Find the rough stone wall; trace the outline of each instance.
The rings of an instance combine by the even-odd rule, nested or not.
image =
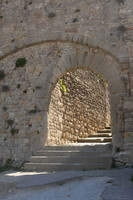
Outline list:
[[[34,97],[36,90],[36,82],[41,75],[44,69],[53,61],[67,54],[83,52],[85,53],[90,52],[94,52],[94,64],[102,62],[101,56],[108,59],[113,63],[117,62],[120,68],[119,77],[126,87],[126,91],[113,91],[110,97],[111,107],[111,123],[113,135],[113,143],[114,147],[120,147],[122,151],[122,155],[124,154],[126,162],[133,160],[133,97],[133,14],[132,10],[133,4],[133,0],[91,0],[87,1],[75,0],[36,0],[29,1],[27,0],[0,0],[0,70],[4,70],[6,75],[4,80],[0,81],[0,86],[5,85],[10,86],[10,91],[0,92],[0,160],[5,161],[8,157],[15,161],[19,164],[27,160],[30,155],[44,143],[45,137],[47,130],[46,124],[49,99],[45,100],[40,98],[36,104]],[[22,69],[14,70],[15,62],[20,57],[24,57],[28,60],[26,66]],[[116,81],[114,72],[110,70],[109,74],[107,74],[107,80],[110,80],[110,73],[114,74],[113,84]],[[29,111],[33,109],[37,107],[39,112],[29,114]],[[14,123],[8,127],[6,120],[12,119]],[[19,129],[13,136],[10,132],[12,128]],[[9,108],[5,112],[3,107]],[[116,87],[119,88],[119,84],[116,83]],[[20,84],[20,88],[16,87]],[[101,73],[106,74],[101,70]]]
[[[92,134],[96,133],[98,129],[101,129],[105,127],[110,125],[110,107],[108,95],[108,90],[106,86],[106,83],[102,80],[95,74],[92,71],[83,69],[78,69],[67,73],[62,77],[63,83],[66,87],[66,93],[61,92],[61,85],[59,80],[51,94],[51,100],[49,108],[48,125],[48,135],[47,144],[51,145],[55,145],[68,143],[77,142],[77,139],[87,137]]]

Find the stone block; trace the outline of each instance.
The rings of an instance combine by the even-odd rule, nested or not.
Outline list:
[[[78,67],[82,67],[84,63],[86,54],[83,52],[82,52],[78,54]]]
[[[100,67],[100,65],[104,59],[104,56],[101,54],[95,54],[95,56],[94,56],[92,61],[90,65],[90,68],[96,70],[94,71],[98,71],[95,69],[97,69],[99,65]]]
[[[97,71],[99,73],[103,76],[105,80],[109,81],[109,80],[113,78],[111,77],[117,76],[115,75],[119,73],[115,73],[117,72],[113,70],[115,69],[112,67],[113,63],[109,60],[105,58],[102,63],[98,66]]]
[[[114,134],[112,139],[113,143],[113,146],[121,146],[123,143],[123,138],[122,134],[118,133],[120,134]]]
[[[88,46],[93,46],[94,41],[95,39],[91,37],[88,36],[88,38],[87,42]]]
[[[68,37],[68,41],[71,42],[73,41],[74,33],[69,33],[67,37]]]
[[[65,55],[61,58],[63,59],[63,63],[65,64],[65,68],[68,70],[72,68],[72,63],[71,62],[70,55]]]
[[[100,41],[98,45],[100,48],[106,51],[110,52],[111,48],[112,50],[112,45],[111,44],[104,41]]]
[[[131,110],[129,111],[133,110],[133,102],[131,100],[130,102],[128,101],[129,102],[124,102],[124,110]]]
[[[35,89],[34,97],[35,99],[47,97],[49,98],[52,90],[54,87],[54,85],[47,81],[42,80],[43,83],[36,85],[40,87],[39,89]]]
[[[109,96],[109,100],[111,105],[117,105],[120,101],[120,96],[117,94],[110,94]]]
[[[125,125],[125,132],[133,132],[133,122],[126,122]]]
[[[58,76],[59,78],[62,73],[61,69],[59,68],[56,62],[51,63],[50,66],[49,64],[47,68],[49,72],[53,74],[54,76],[58,78]],[[44,74],[46,74],[46,72],[44,69]]]
[[[43,111],[47,111],[49,106],[50,100],[51,99],[39,99],[37,102],[37,106],[38,110]]]
[[[116,105],[112,105],[110,106],[111,116],[111,125],[114,126],[117,124],[117,119],[118,121],[117,116],[117,106]]]
[[[99,65],[97,65],[96,70],[97,73],[102,74],[103,74],[103,72],[107,70],[110,63],[105,57]],[[102,75],[105,80],[107,80],[107,78],[103,75]]]
[[[67,71],[67,68],[66,63],[64,59],[65,58],[62,58],[58,60],[58,66],[59,68],[62,72],[63,73]]]
[[[130,86],[133,90],[133,76],[130,76]]]
[[[83,43],[84,45],[88,45],[88,36],[86,34],[83,39]]]
[[[49,32],[47,38],[48,40],[52,41],[56,41],[60,40],[61,36],[61,33],[59,32],[60,33],[56,32]]]
[[[125,84],[121,81],[119,76],[115,75],[117,76],[115,76],[110,80],[108,82],[109,86],[108,87],[110,93],[113,94],[126,93],[126,89]]]
[[[77,68],[78,66],[78,54],[74,53],[75,54],[71,54],[70,57],[71,62],[72,66],[72,68]]]
[[[68,40],[68,34],[66,33],[61,33],[61,37],[59,36],[61,40],[62,41],[67,42]]]
[[[0,53],[0,58],[1,58],[6,55],[9,54],[10,50],[10,45],[6,45],[2,47],[1,46]]]
[[[80,42],[79,41],[79,39],[80,35],[77,33],[75,34],[74,34],[73,38],[73,42],[76,43]]]
[[[83,66],[84,67],[90,67],[90,65],[93,59],[94,55],[94,53],[90,52],[89,51],[86,55],[85,60]]]
[[[128,143],[133,143],[133,137],[125,137],[124,140],[125,145],[126,143],[130,144]]]

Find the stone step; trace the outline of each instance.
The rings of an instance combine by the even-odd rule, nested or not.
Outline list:
[[[86,145],[82,144],[84,143],[81,143],[73,145],[73,144],[58,146],[45,146],[43,149],[39,150],[35,153],[35,156],[31,156],[30,158],[30,162],[29,163],[25,163],[25,169],[29,170],[48,171],[53,171],[72,170],[81,170],[102,169],[106,169],[110,167],[112,154],[111,152],[112,150],[112,144],[110,143],[100,143],[102,144],[96,143],[90,143]]]
[[[104,155],[100,155],[100,157],[96,155],[94,157],[90,156],[81,156],[73,157],[72,155],[70,156],[49,156],[51,157],[47,156],[32,156],[30,159],[30,163],[56,163],[54,164],[59,163],[74,163],[72,164],[76,163],[89,164],[108,164],[109,160],[110,162],[110,158],[111,156],[110,155],[106,156]]]
[[[35,156],[72,156],[74,157],[79,156],[79,157],[81,156],[85,156],[90,157],[88,156],[92,157],[98,155],[98,156],[105,155],[103,154],[109,155],[111,154],[111,150],[105,151],[106,152],[101,151],[103,152],[97,151],[83,151],[85,152],[81,151],[54,151],[50,150],[48,151],[40,150],[42,151],[37,151],[35,154]]]
[[[94,142],[92,143],[96,142],[94,143],[98,142],[102,143],[102,142],[106,143],[104,142],[112,142],[112,137],[94,137],[92,138],[86,138],[78,139],[78,142],[85,142],[86,143],[87,142],[89,143]]]
[[[110,143],[97,143],[93,142],[95,143],[85,143],[87,144],[79,143],[71,144],[56,146],[44,146],[44,148],[40,150],[36,151],[38,152],[51,151],[51,150],[54,151],[76,151],[80,152],[85,151],[93,152],[94,151],[101,152],[112,151],[112,144]]]
[[[112,133],[96,133],[92,135],[89,135],[89,137],[112,137]]]
[[[105,129],[111,129],[111,127],[110,126],[106,126]]]
[[[102,130],[98,130],[97,133],[111,133],[111,129],[100,129]]]
[[[103,169],[109,169],[110,167],[110,162],[107,164],[88,164],[72,163],[25,163],[25,168],[26,170],[30,170],[47,171],[55,171],[72,170],[86,170]]]

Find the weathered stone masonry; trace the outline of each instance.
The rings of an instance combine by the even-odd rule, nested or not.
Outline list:
[[[51,99],[49,107],[48,124],[48,133],[47,144],[52,145],[58,144],[62,144],[76,142],[80,138],[84,138],[97,132],[97,130],[105,127],[110,125],[110,111],[108,95],[108,91],[106,85],[106,83],[102,80],[95,74],[91,71],[86,69],[78,69],[73,71],[65,73],[67,74],[62,77],[63,82],[66,88],[66,93],[61,91],[61,85],[59,80],[51,94]]]
[[[133,79],[133,15],[132,10],[133,4],[132,0],[126,0],[122,2],[115,0],[106,1],[104,0],[99,1],[95,0],[85,1],[75,0],[71,1],[55,0],[39,1],[17,0],[13,1],[9,0],[2,0],[0,3],[0,70],[4,71],[6,76],[0,82],[0,159],[3,164],[9,157],[18,165],[24,162],[36,150],[43,147],[48,134],[48,113],[51,94],[58,80],[70,70],[85,67],[94,71],[98,74],[101,74],[104,80],[108,82],[109,95],[111,110],[111,125],[113,136],[113,140],[114,154],[116,147],[119,147],[122,151],[113,155],[123,162],[133,163]],[[27,59],[27,64],[22,68],[14,69],[16,60],[24,57]],[[10,91],[3,91],[3,85],[9,86]],[[49,14],[54,12],[54,15]]]

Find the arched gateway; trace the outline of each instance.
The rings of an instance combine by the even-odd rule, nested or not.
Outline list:
[[[120,66],[118,62],[116,61],[109,55],[104,54],[99,52],[100,53],[96,53],[90,51],[86,52],[85,52],[69,54],[64,55],[60,58],[53,62],[45,68],[39,79],[37,81],[36,85],[40,87],[41,89],[36,91],[35,95],[35,99],[34,99],[37,104],[38,109],[42,109],[42,104],[40,104],[40,100],[45,103],[43,109],[48,110],[51,94],[52,91],[60,77],[68,71],[74,69],[80,68],[81,69],[83,68],[90,69],[99,74],[107,81],[109,86],[108,85],[110,95],[111,115],[111,123],[113,138],[113,145],[119,147],[123,144],[123,140],[122,127],[118,128],[119,121],[119,117],[117,112],[118,110],[118,104],[120,104],[120,100],[122,96],[126,91],[126,89],[125,85],[120,76]],[[44,144],[47,137],[46,133],[47,129],[46,131],[45,129],[44,134],[42,137],[42,144]],[[47,111],[45,114],[44,126],[47,127]]]
[[[32,102],[43,115],[43,117],[41,120],[41,128],[39,134],[33,135],[26,135],[26,141],[24,136],[20,136],[20,140],[23,137],[24,141],[29,142],[24,151],[22,156],[21,161],[17,158],[15,159],[22,163],[22,160],[28,159],[30,155],[38,149],[44,148],[44,144],[46,143],[48,134],[47,125],[48,127],[48,115],[49,105],[51,97],[51,93],[57,82],[61,76],[74,69],[89,69],[103,77],[108,83],[109,95],[111,111],[111,126],[113,137],[113,144],[114,150],[117,148],[123,149],[125,141],[124,126],[125,120],[123,116],[123,110],[128,108],[130,105],[130,99],[127,98],[126,102],[124,102],[124,97],[129,95],[129,84],[127,84],[124,77],[121,72],[121,64],[118,57],[116,56],[117,50],[112,46],[108,43],[92,38],[86,35],[77,34],[73,34],[57,32],[55,33],[47,33],[39,35],[32,35],[32,38],[24,38],[22,43],[22,40],[18,40],[15,45],[9,45],[5,46],[2,52],[1,56],[1,60],[2,60],[15,53],[20,52],[26,49],[39,46],[40,45],[50,44],[51,42],[55,43],[60,42],[60,44],[67,44],[71,45],[74,44],[73,49],[70,54],[67,50],[63,52],[53,61],[47,65],[44,61],[41,65],[43,66],[43,70],[40,74],[34,85],[38,88],[34,91]],[[12,155],[13,157],[13,150]]]

